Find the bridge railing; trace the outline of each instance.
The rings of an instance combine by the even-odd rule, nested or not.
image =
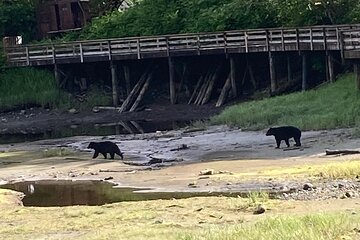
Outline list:
[[[63,63],[95,61],[132,58],[137,59],[155,57],[208,54],[221,52],[226,53],[242,53],[276,51],[303,51],[332,50],[355,49],[360,48],[360,25],[344,25],[340,26],[316,26],[292,29],[290,28],[243,30],[222,32],[190,34],[158,36],[149,37],[106,39],[87,41],[50,44],[27,45],[5,48],[8,63],[11,65],[40,65],[53,64],[58,62]]]

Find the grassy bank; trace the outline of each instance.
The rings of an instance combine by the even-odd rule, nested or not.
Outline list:
[[[79,110],[91,109],[93,106],[100,105],[111,105],[112,101],[111,94],[106,92],[95,86],[91,86],[88,90],[85,100],[81,102],[68,93],[58,87],[52,72],[46,70],[42,70],[31,68],[18,68],[16,69],[8,69],[0,73],[0,112],[10,110],[22,108],[27,108],[33,106],[39,106],[43,107],[64,109],[75,108]]]
[[[36,105],[44,107],[53,107],[59,104],[59,91],[54,78],[50,72],[37,70],[32,68],[21,68],[17,69],[11,69],[7,70],[0,75],[0,90],[1,94],[0,99],[0,110],[8,110],[19,107],[24,107]]]
[[[279,125],[294,125],[299,127],[304,130],[309,130],[330,129],[344,127],[354,127],[360,125],[360,92],[356,91],[353,74],[346,74],[339,78],[335,83],[322,86],[317,89],[262,100],[243,103],[226,108],[221,114],[211,119],[212,124],[226,124],[252,130],[263,129],[270,126]]]

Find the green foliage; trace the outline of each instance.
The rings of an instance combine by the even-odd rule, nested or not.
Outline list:
[[[125,12],[113,11],[106,15],[93,19],[92,23],[81,33],[81,38],[85,39],[119,37],[153,35],[198,32],[204,32],[255,28],[314,25],[329,24],[357,23],[359,19],[360,5],[357,1],[345,0],[319,1],[307,0],[260,0],[256,1],[248,0],[165,0],[144,0]]]
[[[263,129],[270,126],[279,125],[294,125],[299,127],[304,130],[330,129],[335,128],[360,126],[360,93],[357,91],[353,82],[354,74],[347,74],[334,83],[327,85],[315,90],[297,93],[256,101],[244,103],[227,108],[219,115],[211,119],[212,124],[226,124],[248,129]]]
[[[36,29],[35,4],[35,0],[0,0],[0,37],[7,36],[13,36],[22,35],[24,42],[28,42],[34,38]]]
[[[53,76],[50,72],[46,71],[38,70],[31,68],[19,68],[17,69],[11,69],[7,70],[0,75],[0,110],[8,110],[17,107],[24,107],[34,105],[53,107],[59,103],[59,92]]]

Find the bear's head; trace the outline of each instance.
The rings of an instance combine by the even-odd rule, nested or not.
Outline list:
[[[267,131],[266,136],[269,136],[274,135],[274,130],[275,129],[271,128]]]
[[[90,149],[95,149],[96,143],[94,142],[90,142],[87,148]]]

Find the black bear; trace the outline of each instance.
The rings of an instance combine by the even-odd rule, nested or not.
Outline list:
[[[123,158],[123,154],[120,150],[118,146],[114,143],[109,141],[105,141],[103,142],[90,142],[90,143],[87,148],[90,149],[94,149],[95,151],[93,158],[96,158],[99,154],[100,153],[105,157],[103,158],[107,159],[107,153],[109,153],[111,157],[111,159],[114,159],[115,154],[119,155],[121,158],[122,160]]]
[[[277,146],[276,148],[279,148],[282,140],[285,140],[285,142],[288,147],[290,146],[289,141],[290,138],[294,138],[295,142],[295,146],[301,146],[300,137],[301,139],[301,130],[295,127],[291,126],[284,126],[280,127],[277,127],[271,128],[267,131],[266,136],[271,136],[271,135],[275,136],[275,138]]]

